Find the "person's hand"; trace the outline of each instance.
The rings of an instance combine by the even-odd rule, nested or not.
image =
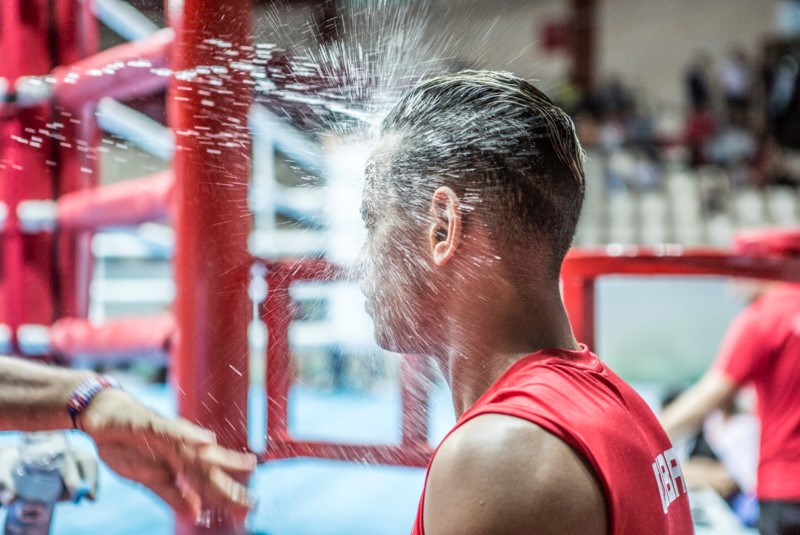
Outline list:
[[[145,485],[159,496],[179,514],[199,517],[202,511],[214,511],[215,515],[229,515],[237,521],[243,520],[252,505],[246,487],[236,481],[245,479],[255,468],[256,460],[253,454],[237,452],[218,446],[214,434],[182,419],[174,420],[166,419],[140,404],[128,394],[120,390],[109,389],[98,393],[78,420],[79,426],[94,440],[101,458],[116,472],[122,476]]]
[[[74,448],[60,434],[52,434],[52,441],[58,440],[59,444],[53,444],[53,448],[64,453],[60,473],[64,487],[60,500],[77,502],[86,497],[93,500],[96,496],[98,476],[98,464],[95,454],[91,451]],[[20,451],[16,444],[9,444],[0,448],[0,503],[7,505],[16,498],[16,491],[14,477],[14,472],[19,465],[21,458]]]

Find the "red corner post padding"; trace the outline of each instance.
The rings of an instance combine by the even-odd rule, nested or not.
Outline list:
[[[747,231],[738,233],[735,238],[733,247],[735,252],[742,255],[765,256],[800,257],[800,229],[771,229],[767,230]]]

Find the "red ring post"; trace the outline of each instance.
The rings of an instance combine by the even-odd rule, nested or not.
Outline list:
[[[171,64],[175,73],[193,70],[200,66],[222,66],[227,68],[227,74],[201,74],[189,82],[173,76],[168,89],[168,114],[177,144],[173,163],[176,182],[176,245],[175,270],[177,291],[176,310],[178,336],[174,370],[180,415],[215,431],[222,446],[243,449],[247,447],[248,350],[247,337],[250,309],[247,287],[251,260],[247,247],[250,220],[247,201],[247,188],[250,172],[250,142],[248,116],[252,90],[243,74],[230,67],[231,60],[249,60],[251,33],[251,0],[184,0],[181,14],[173,12],[171,24],[176,31]],[[191,519],[177,519],[177,532],[182,534],[211,533],[235,534],[243,528],[229,522],[209,528],[195,526]],[[222,88],[208,81],[212,77],[223,80]]]

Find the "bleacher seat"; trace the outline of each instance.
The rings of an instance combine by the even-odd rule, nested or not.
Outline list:
[[[762,193],[753,189],[744,189],[734,193],[733,206],[738,225],[742,227],[758,227],[765,226],[767,222],[764,203],[764,197]]]
[[[795,226],[800,225],[800,204],[798,192],[790,188],[782,187],[775,187],[767,190],[766,194],[767,198],[767,211],[771,223],[780,226]]]
[[[682,173],[677,173],[669,176],[666,182],[668,195],[671,206],[672,220],[676,226],[697,226],[701,224],[701,200],[699,188],[696,179]]]
[[[641,243],[645,245],[653,245],[666,242],[668,239],[667,214],[667,202],[665,194],[661,192],[649,192],[641,195],[639,206],[640,210],[641,232]]]
[[[608,196],[607,202],[608,218],[608,233],[609,241],[613,243],[622,243],[627,244],[634,243],[635,233],[634,218],[634,214],[636,206],[634,198],[629,194],[622,192],[618,192]]]
[[[705,225],[695,224],[690,225],[676,225],[673,229],[674,240],[675,242],[685,246],[695,247],[707,244],[707,241]]]
[[[726,214],[717,214],[710,217],[707,224],[708,240],[712,246],[727,248],[731,246],[732,241],[735,231],[735,227],[730,217]]]

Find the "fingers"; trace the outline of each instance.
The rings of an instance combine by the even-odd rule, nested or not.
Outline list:
[[[202,501],[197,493],[190,487],[172,478],[171,471],[170,473],[165,466],[164,478],[160,483],[148,485],[152,490],[174,510],[176,514],[185,517],[196,518],[200,516],[202,509]]]
[[[212,445],[200,448],[200,459],[204,462],[216,466],[229,473],[241,475],[246,475],[251,473],[256,467],[256,456],[250,453],[239,452],[227,449],[219,446]]]
[[[170,426],[167,432],[159,436],[162,450],[166,453],[167,459],[175,472],[185,484],[198,494],[204,507],[211,507],[229,511],[236,517],[244,517],[252,505],[246,488],[235,479],[242,478],[250,474],[256,467],[256,458],[252,454],[233,451],[207,442],[198,444],[198,439],[213,437],[208,432],[184,420],[179,420],[174,422],[167,422]]]
[[[253,505],[246,487],[237,481],[222,469],[216,466],[210,466],[204,463],[187,465],[185,470],[181,475],[187,486],[193,489],[199,496],[202,502],[203,508],[228,511],[234,518],[243,519]]]
[[[105,414],[98,410],[92,435],[99,448],[104,444],[101,454],[113,469],[122,475],[139,481],[149,487],[180,513],[199,514],[200,508],[242,520],[252,505],[246,488],[235,479],[245,477],[255,469],[255,457],[249,454],[232,451],[216,445],[215,434],[182,419],[169,420],[141,407],[128,397],[110,395],[107,399],[108,407],[112,403],[125,404],[130,411],[113,411],[114,419],[104,419],[111,425],[101,425]],[[170,477],[144,480],[133,468],[136,463],[168,464]],[[118,444],[127,444],[127,452],[117,451]]]
[[[96,456],[91,452],[84,450],[79,450],[74,453],[79,471],[83,480],[83,484],[87,497],[92,500],[96,498],[98,486],[98,461]]]
[[[154,429],[174,440],[178,440],[187,445],[200,446],[211,445],[216,444],[216,437],[213,432],[202,428],[184,419],[170,420],[159,417]]]
[[[62,499],[67,499],[76,503],[79,501],[83,494],[88,493],[83,481],[78,464],[73,451],[68,451],[63,460],[60,470],[64,491],[62,495]]]
[[[11,502],[15,497],[15,486],[13,478],[13,472],[19,460],[19,456],[16,447],[12,446],[7,446],[0,449],[0,503],[7,504]]]
[[[232,451],[215,445],[193,446],[170,435],[157,434],[149,437],[147,450],[128,443],[106,443],[98,446],[101,456],[111,468],[124,477],[135,480],[149,487],[181,514],[198,514],[201,509],[213,510],[217,514],[229,515],[234,519],[243,520],[251,506],[247,488],[234,479],[244,477],[255,468],[255,458],[251,455]]]

